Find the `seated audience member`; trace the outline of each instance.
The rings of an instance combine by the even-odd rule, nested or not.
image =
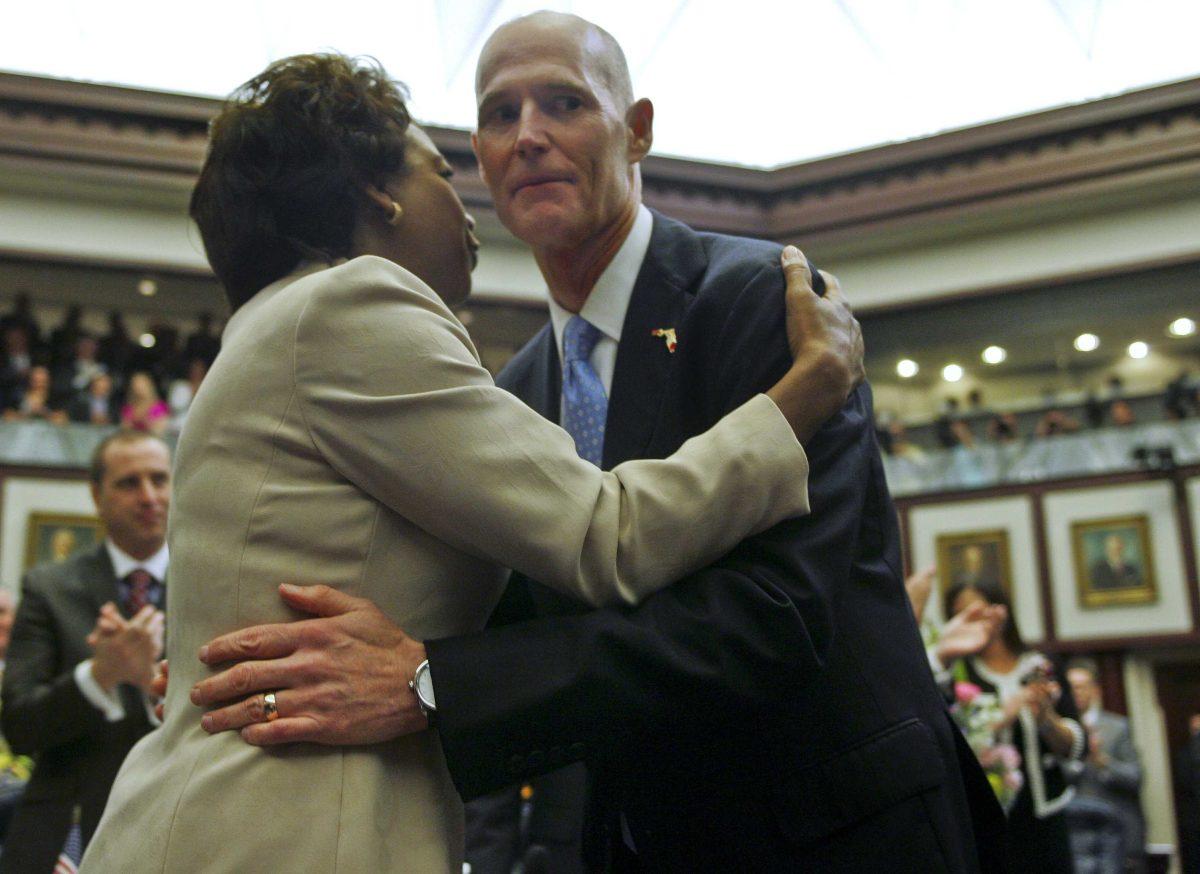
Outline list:
[[[1200,414],[1200,388],[1191,380],[1189,372],[1185,370],[1180,372],[1178,376],[1167,385],[1164,398],[1164,406],[1168,420],[1175,421],[1186,418],[1190,415]]]
[[[948,449],[960,446],[970,447],[974,446],[974,436],[969,425],[960,414],[960,406],[958,400],[954,398],[948,398],[945,403],[943,413],[935,422],[935,434],[940,445]]]
[[[126,401],[121,410],[121,426],[134,430],[160,435],[165,432],[169,419],[169,407],[160,398],[156,387],[150,376],[144,372],[136,372],[130,377],[126,397]]]
[[[897,418],[892,420],[887,427],[888,438],[890,445],[890,454],[896,457],[916,461],[921,461],[926,457],[924,451],[918,446],[910,441],[904,422]]]
[[[1144,826],[1139,795],[1142,774],[1137,752],[1133,744],[1128,719],[1104,709],[1096,664],[1089,660],[1080,659],[1072,662],[1066,671],[1071,693],[1088,734],[1088,750],[1085,760],[1068,764],[1068,774],[1076,788],[1076,796],[1068,810],[1086,802],[1107,807],[1119,826],[1121,841],[1111,858],[1095,858],[1095,848],[1107,846],[1079,826],[1072,824],[1072,842],[1076,847],[1076,858],[1091,854],[1098,872],[1144,872]]]
[[[988,438],[993,442],[1003,444],[1014,442],[1018,439],[1019,435],[1017,417],[1012,413],[994,413],[988,422],[987,429]]]
[[[59,366],[54,378],[56,398],[67,404],[76,397],[86,392],[94,377],[108,372],[107,367],[97,359],[98,342],[88,334],[81,334],[76,342],[73,359]]]
[[[62,425],[67,419],[65,412],[52,406],[51,376],[48,368],[38,365],[29,369],[26,386],[16,402],[16,406],[5,411],[4,418],[8,420],[28,421],[43,420]]]
[[[995,624],[977,654],[949,663],[941,659],[931,659],[940,678],[965,680],[996,696],[1002,708],[1002,718],[993,726],[996,742],[1013,745],[1020,756],[1024,781],[1009,810],[1010,870],[1022,874],[1073,874],[1072,858],[1064,809],[1074,791],[1068,785],[1063,764],[1083,758],[1087,746],[1086,733],[1080,722],[1072,697],[1064,694],[1048,658],[1026,646],[1017,627],[1008,596],[999,585],[980,583],[968,586],[952,585],[943,596],[944,615],[954,617],[1001,606],[1005,619]]]
[[[0,351],[0,410],[14,409],[18,406],[28,379],[28,373],[34,363],[29,339],[26,329],[16,324],[4,329]]]
[[[108,536],[103,543],[64,562],[36,567],[25,575],[0,695],[0,724],[14,752],[36,755],[37,765],[13,817],[0,863],[0,872],[50,872],[67,841],[77,811],[84,844],[95,830],[120,764],[134,743],[152,727],[152,713],[146,693],[161,655],[168,555],[165,537],[171,486],[169,450],[159,438],[123,430],[105,439],[94,452],[91,471],[91,494]]]
[[[1136,424],[1136,418],[1131,407],[1128,402],[1122,399],[1117,399],[1111,405],[1110,410],[1111,424],[1116,427],[1127,427]]]
[[[187,338],[184,349],[184,359],[190,363],[196,359],[202,360],[207,368],[211,366],[220,349],[220,339],[212,333],[212,314],[205,312],[198,316],[198,330]]]
[[[105,373],[100,373],[93,377],[85,392],[76,396],[68,407],[68,416],[72,422],[106,426],[117,424],[120,417],[112,377]]]
[[[1079,423],[1073,418],[1061,410],[1053,409],[1045,412],[1038,422],[1035,429],[1035,435],[1040,438],[1056,436],[1076,433],[1079,429]]]
[[[190,360],[186,379],[175,380],[171,385],[168,395],[168,402],[171,412],[170,427],[176,433],[181,432],[190,406],[208,370],[208,364],[202,357],[195,357]]]

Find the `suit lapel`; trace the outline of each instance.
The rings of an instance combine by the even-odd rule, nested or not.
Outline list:
[[[636,280],[623,326],[614,372],[606,424],[603,463],[605,469],[643,455],[654,434],[673,358],[663,338],[653,336],[653,330],[678,327],[692,298],[691,289],[705,269],[707,258],[697,235],[682,224],[653,213],[654,223],[650,244]]]
[[[111,601],[121,607],[117,582],[112,564],[105,545],[101,543],[85,559],[81,566],[81,580],[91,599],[97,614],[103,604]]]

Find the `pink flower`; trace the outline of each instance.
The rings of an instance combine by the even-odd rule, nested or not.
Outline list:
[[[954,687],[955,697],[958,702],[965,704],[969,704],[983,692],[978,685],[968,682],[960,681],[955,683]]]

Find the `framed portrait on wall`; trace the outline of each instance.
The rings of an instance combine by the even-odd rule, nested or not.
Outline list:
[[[1158,599],[1158,588],[1154,567],[1149,518],[1144,514],[1075,521],[1071,527],[1072,550],[1079,605],[1084,608],[1100,608],[1118,605],[1149,604]]]
[[[28,519],[25,570],[44,563],[60,563],[80,551],[91,548],[101,541],[104,535],[101,520],[94,516],[38,512],[30,512]]]
[[[937,565],[940,591],[944,593],[954,585],[997,585],[1013,600],[1009,538],[1007,529],[990,529],[938,535],[936,539]]]

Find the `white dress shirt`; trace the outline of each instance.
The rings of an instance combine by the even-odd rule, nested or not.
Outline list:
[[[88,659],[75,666],[74,679],[85,699],[104,714],[107,722],[116,722],[125,718],[125,709],[115,688],[110,692],[104,689],[95,679],[92,672],[92,659]],[[113,566],[115,579],[122,579],[135,569],[144,569],[158,581],[164,583],[169,562],[168,546],[164,543],[159,551],[143,561],[138,561],[116,546],[110,539],[106,539],[105,546]],[[143,695],[145,705],[152,724],[157,725],[158,721],[153,711],[153,705],[148,696]]]
[[[610,395],[617,351],[626,314],[637,277],[648,250],[653,227],[653,217],[645,206],[639,205],[633,226],[623,244],[599,278],[578,314],[598,329],[602,335],[596,344],[589,359],[604,387],[606,395]],[[560,365],[563,360],[563,334],[567,321],[575,314],[562,307],[552,297],[548,297],[550,314]]]

